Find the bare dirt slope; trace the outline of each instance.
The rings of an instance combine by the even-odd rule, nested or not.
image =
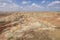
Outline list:
[[[60,40],[60,12],[19,12],[12,14],[8,16],[1,18],[0,19],[0,40]]]

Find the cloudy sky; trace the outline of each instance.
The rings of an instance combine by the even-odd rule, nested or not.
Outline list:
[[[0,11],[60,11],[60,0],[0,0]]]

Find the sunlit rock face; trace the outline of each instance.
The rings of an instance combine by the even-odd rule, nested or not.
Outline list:
[[[60,25],[56,25],[60,22],[57,22],[58,21],[60,20],[59,17],[60,19],[59,15],[58,17],[56,13],[55,14],[53,13],[54,14],[50,13],[52,14],[46,13],[40,13],[36,14],[38,13],[34,13],[22,12],[23,13],[18,12],[18,13],[13,14],[6,17],[0,19],[0,21],[5,22],[3,23],[8,23],[6,24],[1,26],[2,30],[1,28],[0,39],[1,40],[56,40],[56,39],[53,35],[56,30],[56,28],[57,26],[60,27],[58,26]],[[54,23],[56,22],[58,23],[56,24]],[[55,19],[56,19],[56,20],[55,21]]]

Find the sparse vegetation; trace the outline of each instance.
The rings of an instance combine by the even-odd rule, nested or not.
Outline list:
[[[8,16],[2,17],[0,18],[0,40],[57,40],[58,38],[60,38],[60,35],[59,36],[57,36],[59,32],[57,31],[59,29],[60,30],[60,19],[57,19],[57,18],[60,18],[59,14],[60,15],[60,12],[17,12],[15,13],[14,11],[13,14],[7,15]],[[6,31],[5,29],[7,29]],[[1,37],[2,35],[3,37]],[[56,38],[54,39],[54,38]],[[56,32],[55,31],[56,31]],[[58,33],[57,32],[58,32]],[[4,36],[3,36],[4,35]],[[12,35],[12,36],[11,35]],[[10,37],[11,36],[11,37]]]

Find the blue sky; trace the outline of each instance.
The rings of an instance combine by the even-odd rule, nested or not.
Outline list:
[[[60,0],[0,0],[0,11],[60,11]]]

